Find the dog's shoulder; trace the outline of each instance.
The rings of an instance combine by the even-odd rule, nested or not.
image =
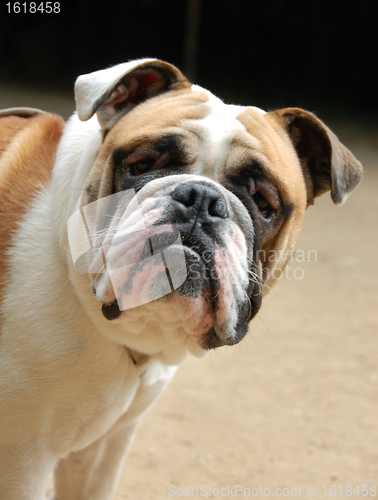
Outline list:
[[[27,210],[31,201],[36,194],[49,180],[55,157],[57,148],[64,126],[64,120],[58,115],[20,108],[0,111],[0,266],[0,299],[7,279],[7,259],[8,251],[12,244],[13,235]]]
[[[19,198],[18,193],[25,195],[16,201],[21,203],[26,202],[25,194],[34,194],[35,186],[49,179],[54,162],[56,151],[64,126],[64,121],[60,116],[48,113],[40,113],[28,116],[22,113],[18,114],[14,113],[6,114],[3,110],[0,114],[0,187],[2,203],[8,198]]]

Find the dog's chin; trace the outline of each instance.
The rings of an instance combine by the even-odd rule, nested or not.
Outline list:
[[[161,335],[170,345],[176,345],[185,342],[186,338],[193,338],[195,342],[201,344],[202,340],[212,328],[214,322],[213,315],[209,312],[207,298],[201,294],[196,297],[189,297],[183,296],[176,290],[159,299],[128,309],[120,310],[116,300],[111,303],[102,304],[102,313],[105,318],[113,323],[122,325],[127,331],[134,335],[141,335],[148,331],[153,331],[157,335]]]
[[[185,281],[173,291],[155,300],[146,301],[135,307],[132,305],[136,298],[132,296],[133,290],[137,292],[143,289],[151,272],[134,277],[129,295],[121,297],[122,302],[118,303],[115,293],[108,276],[104,274],[98,279],[94,288],[97,300],[102,301],[102,314],[109,321],[119,325],[128,335],[141,342],[155,353],[165,345],[184,348],[195,356],[200,357],[210,350],[226,345],[237,344],[246,335],[250,314],[250,302],[244,299],[248,293],[240,294],[239,301],[232,293],[232,287],[224,282],[220,285],[219,281],[208,266],[192,248],[184,247],[187,272]],[[228,287],[229,295],[223,292]]]
[[[168,345],[172,348],[183,349],[197,357],[204,357],[209,350],[225,345],[236,343],[243,338],[232,338],[228,340],[221,340],[224,336],[223,325],[218,325],[206,293],[200,293],[195,296],[183,295],[181,290],[176,290],[161,298],[139,306],[121,311],[118,306],[117,301],[102,305],[102,314],[109,321],[119,326],[127,333],[127,337],[141,345],[151,354],[158,351]]]

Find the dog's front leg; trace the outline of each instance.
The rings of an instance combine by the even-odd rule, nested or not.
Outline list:
[[[122,465],[132,440],[135,425],[133,424],[125,427],[115,433],[102,437],[83,450],[71,453],[68,457],[60,461],[57,466],[54,473],[55,485],[55,492],[50,496],[49,500],[108,500],[114,491],[121,471]]]
[[[0,457],[0,500],[45,500],[45,493],[49,475],[53,468],[55,463],[54,459],[48,457],[41,451],[40,447],[27,443],[18,450],[12,450]]]

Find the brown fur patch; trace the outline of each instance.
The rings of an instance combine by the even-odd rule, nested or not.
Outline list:
[[[51,114],[40,114],[27,119],[16,116],[0,117],[0,303],[1,303],[9,276],[8,270],[9,251],[12,245],[13,235],[22,221],[24,215],[27,211],[31,201],[38,191],[48,182],[55,158],[57,148],[64,126],[64,121],[60,116]]]
[[[82,200],[83,205],[87,204],[112,193],[113,180],[112,165],[110,160],[112,151],[119,146],[130,151],[142,143],[153,142],[168,133],[177,133],[177,127],[186,120],[197,120],[209,114],[209,109],[204,105],[208,100],[208,96],[202,92],[192,92],[186,89],[155,97],[139,105],[119,120],[106,136],[102,147],[90,173],[87,186],[91,186]]]
[[[252,109],[248,109],[237,117],[245,127],[251,136],[258,140],[258,154],[255,159],[264,167],[264,173],[275,185],[279,186],[280,196],[287,205],[293,207],[293,211],[275,236],[263,249],[262,256],[266,255],[267,260],[262,262],[262,267],[269,272],[269,280],[266,275],[264,278],[268,286],[271,287],[284,269],[296,246],[307,205],[307,194],[304,176],[298,157],[285,129],[277,118],[274,113],[261,114]],[[276,249],[280,249],[273,261],[274,254],[270,253]]]

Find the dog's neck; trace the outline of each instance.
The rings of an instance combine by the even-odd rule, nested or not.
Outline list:
[[[148,362],[150,358],[150,356],[146,354],[144,354],[126,347],[131,359],[135,366],[140,366]]]

